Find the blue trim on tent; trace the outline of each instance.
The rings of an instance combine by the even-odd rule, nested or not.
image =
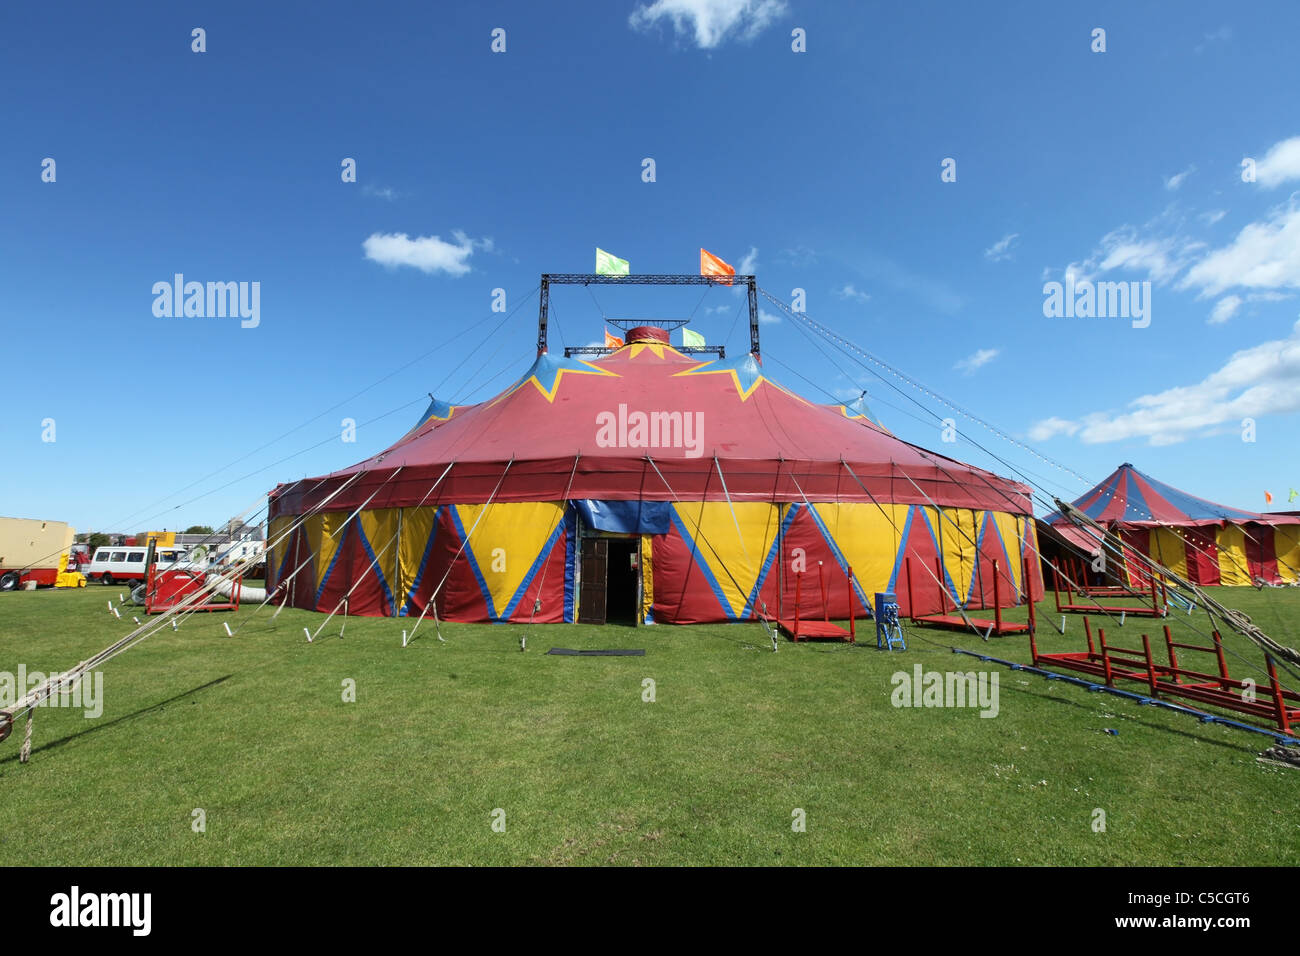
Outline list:
[[[1138,485],[1136,472],[1130,471],[1126,472],[1125,503],[1125,510],[1122,520],[1129,521],[1147,521],[1154,520],[1153,512],[1143,493]]]
[[[282,580],[284,568],[293,552],[298,536],[302,531],[301,524],[284,539],[286,541],[284,557],[280,560],[273,585],[278,587]]]
[[[847,575],[849,564],[814,506],[809,507],[805,506],[817,526],[833,556],[839,565],[841,572]],[[870,609],[871,603],[866,597],[856,579],[852,582],[854,590],[863,607]]]
[[[398,614],[401,618],[407,616],[413,608],[412,603],[422,581],[436,539],[439,517],[442,510],[442,506],[435,507],[430,531],[415,579]]]
[[[793,504],[787,506],[786,515],[781,521],[778,534],[774,539],[760,571],[755,585],[747,599],[742,617],[747,618],[751,616],[759,595],[767,577],[776,561],[781,543],[794,519],[798,505]]]
[[[967,603],[958,599],[955,583],[950,574],[943,559],[943,552],[930,519],[923,506],[911,506],[921,509],[921,516],[926,528],[930,533],[935,552],[939,559],[939,566],[942,576],[942,582],[948,596],[957,607],[965,608]],[[938,517],[942,517],[941,513]]]
[[[351,521],[343,529],[342,536],[337,544],[336,549],[316,591],[314,604],[319,604],[320,599],[340,556],[343,552],[349,530],[351,526]]]
[[[563,514],[544,543],[538,555],[529,569],[520,585],[502,613],[502,617],[507,620],[511,619],[519,603],[523,598],[534,577],[550,556],[564,528],[564,519]]]
[[[968,589],[968,597],[974,591],[979,571],[979,563],[982,558],[985,537],[991,525],[993,534],[999,545],[1002,554],[1003,562],[1000,570],[1010,567],[1010,558],[998,527],[993,519],[993,512],[985,510],[977,540],[975,565],[972,571],[971,583]],[[1017,602],[1019,599],[1019,591],[1014,588],[1015,572],[1011,571],[1011,582],[1016,593]]]
[[[711,570],[695,542],[677,513],[676,508],[672,508],[670,512],[672,521],[682,538],[691,545],[692,563],[699,567],[723,610],[731,620],[736,620],[737,616],[727,600]]]
[[[496,612],[490,591],[474,555],[458,513],[457,506],[451,505],[449,509],[450,516],[461,541],[464,543],[463,554],[474,575],[484,599],[489,621],[497,623],[500,619]]]
[[[975,590],[980,570],[980,560],[982,553],[984,538],[987,528],[987,512],[985,512],[985,520],[978,529],[975,545],[975,553],[970,580],[967,587],[968,600]],[[982,604],[982,593],[980,596]]]
[[[564,603],[563,620],[567,623],[576,623],[574,603],[575,575],[576,515],[576,511],[570,506],[566,511],[564,522],[566,530],[566,548],[564,586]]]
[[[918,506],[909,505],[898,549],[889,580],[889,591],[897,595],[898,576],[906,556],[907,544],[910,538],[912,524],[915,511]]]
[[[1196,497],[1153,479],[1135,469],[1130,469],[1131,473],[1140,477],[1172,505],[1179,509],[1192,520],[1225,519],[1239,521],[1257,521],[1260,515],[1228,507]]]
[[[388,615],[392,617],[395,613],[393,596],[375,554],[360,522],[359,514],[354,520],[357,524],[357,531],[360,541],[369,561],[370,570],[376,575],[379,581],[388,605]]]
[[[672,503],[635,500],[617,500],[577,499],[572,502],[587,525],[596,530],[627,534],[666,534],[670,526],[669,511]]]
[[[1074,507],[1079,507],[1078,502],[1085,500],[1096,491],[1096,500],[1086,508],[1080,508],[1083,513],[1094,520],[1100,520],[1100,516],[1115,495],[1119,483],[1118,478],[1109,486],[1100,486],[1082,496],[1073,503]],[[1067,520],[1062,515],[1053,516],[1052,523],[1063,523]]]

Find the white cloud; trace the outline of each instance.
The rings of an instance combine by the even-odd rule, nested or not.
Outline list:
[[[390,187],[377,187],[368,183],[363,185],[362,190],[363,195],[372,196],[391,202],[399,197],[400,193]]]
[[[1073,435],[1079,430],[1079,424],[1056,417],[1050,417],[1034,424],[1029,430],[1029,438],[1034,441],[1045,441],[1059,434]]]
[[[1037,441],[1057,433],[1077,434],[1084,443],[1095,444],[1143,437],[1152,446],[1175,444],[1190,438],[1228,430],[1244,418],[1300,412],[1300,322],[1296,323],[1289,338],[1265,342],[1233,354],[1223,366],[1196,384],[1171,388],[1133,400],[1122,413],[1096,412],[1073,422],[1053,417],[1034,424],[1029,432]]]
[[[984,256],[991,261],[997,262],[1013,258],[1010,248],[1018,238],[1018,234],[1013,233],[1005,236],[988,249],[984,250]]]
[[[1300,179],[1300,135],[1277,143],[1256,163],[1256,182],[1266,188],[1273,188],[1288,181]]]
[[[842,299],[850,299],[865,303],[871,298],[870,294],[857,290],[853,284],[846,284],[836,293]]]
[[[1189,176],[1194,172],[1196,167],[1194,165],[1181,172],[1165,178],[1164,183],[1166,190],[1172,191],[1176,191]]]
[[[1202,297],[1215,296],[1230,288],[1239,287],[1261,289],[1300,288],[1300,206],[1294,200],[1273,210],[1268,219],[1251,223],[1244,227],[1229,245],[1211,252],[1190,268],[1176,288],[1182,289],[1196,288]]]
[[[1278,302],[1294,298],[1294,294],[1288,294],[1266,291],[1267,292],[1249,293],[1244,296],[1232,295],[1227,296],[1220,300],[1215,306],[1208,321],[1211,324],[1219,324],[1228,320],[1237,314],[1242,304],[1250,305],[1259,302]]]
[[[1105,272],[1117,269],[1126,269],[1147,273],[1152,281],[1162,283],[1169,280],[1186,266],[1194,253],[1203,248],[1204,244],[1174,237],[1158,238],[1139,238],[1136,231],[1130,227],[1123,227],[1102,238],[1101,258],[1097,265],[1098,271]]]
[[[987,364],[1000,354],[1000,349],[981,349],[955,363],[954,368],[962,371],[968,375]]]
[[[1200,298],[1215,297],[1235,287],[1258,290],[1300,288],[1300,192],[1269,212],[1266,218],[1247,224],[1229,244],[1218,249],[1186,235],[1187,217],[1174,202],[1140,230],[1127,224],[1105,235],[1095,250],[1081,262],[1072,262],[1062,271],[1073,274],[1076,282],[1094,281],[1097,274],[1123,269],[1144,272],[1157,284],[1169,283],[1182,274],[1174,287],[1180,291],[1195,290]],[[1275,144],[1257,164],[1258,182],[1270,187],[1300,177],[1300,135]],[[1227,215],[1223,210],[1210,210],[1195,217],[1210,227]],[[1194,167],[1165,181],[1173,189]],[[1043,270],[1044,282],[1055,274],[1051,268]]]
[[[755,247],[751,247],[749,251],[741,260],[736,269],[737,275],[755,275],[758,267],[758,251]]]
[[[781,320],[779,316],[767,312],[767,311],[760,309],[758,317],[760,324],[775,324],[780,322]]]
[[[752,40],[778,16],[786,12],[785,0],[654,0],[635,9],[629,17],[629,25],[635,29],[647,29],[665,19],[670,20],[676,34],[690,37],[700,49],[713,49],[733,35],[744,41]]]
[[[457,277],[472,271],[468,261],[475,250],[492,250],[492,239],[473,240],[459,229],[453,232],[454,242],[447,242],[436,236],[419,237],[412,239],[405,233],[382,234],[374,233],[362,243],[366,258],[388,267],[411,266],[427,273],[443,272]]]
[[[1205,247],[1205,243],[1181,236],[1143,236],[1134,226],[1124,225],[1103,236],[1097,248],[1081,262],[1072,262],[1062,270],[1063,280],[1072,276],[1076,285],[1095,282],[1100,274],[1116,270],[1128,270],[1143,273],[1156,284],[1163,284],[1169,281],[1196,259]],[[1042,276],[1045,282],[1054,275],[1053,269],[1045,269]],[[1144,229],[1153,228],[1150,222]]]
[[[1243,301],[1241,297],[1236,295],[1229,295],[1218,301],[1215,305],[1208,320],[1210,324],[1220,324],[1227,321],[1237,313]]]

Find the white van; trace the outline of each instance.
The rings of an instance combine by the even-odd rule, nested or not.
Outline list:
[[[119,582],[141,582],[145,580],[145,561],[146,548],[139,546],[120,546],[116,547],[102,547],[96,550],[90,564],[83,570],[89,580],[97,580],[104,584],[109,585]],[[173,548],[159,548],[155,554],[155,562],[161,569],[185,562],[187,556],[185,550]]]

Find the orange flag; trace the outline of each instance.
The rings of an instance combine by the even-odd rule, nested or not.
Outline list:
[[[700,252],[700,276],[735,276],[735,268],[701,247]],[[727,285],[731,284],[729,280],[722,283]]]
[[[1266,491],[1265,492],[1266,503],[1271,504],[1273,500],[1273,497],[1270,492]]]
[[[619,337],[611,335],[606,328],[604,331],[604,335],[605,347],[610,348],[618,348],[622,347],[626,344],[623,339]]]

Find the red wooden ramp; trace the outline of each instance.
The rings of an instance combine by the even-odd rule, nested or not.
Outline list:
[[[829,605],[822,566],[819,561],[818,567],[823,616],[822,620],[802,618],[801,613],[801,584],[803,572],[796,572],[796,583],[793,619],[778,618],[778,625],[781,631],[794,641],[813,639],[833,639],[855,644],[855,617],[851,566],[846,572],[850,617],[849,626],[847,630],[829,621]]]
[[[1002,621],[1000,602],[999,566],[996,560],[992,560],[995,616],[993,620],[947,613],[947,590],[942,586],[943,574],[940,557],[935,557],[937,580],[940,584],[941,606],[943,613],[931,615],[918,615],[913,612],[910,618],[913,624],[922,624],[964,630],[974,627],[986,635],[1002,635],[1034,632],[1034,603],[1028,600],[1029,623]],[[913,597],[911,556],[905,558],[910,610],[917,606]],[[1024,563],[1023,579],[1028,587],[1029,575],[1027,559]]]
[[[834,639],[850,642],[855,642],[854,636],[847,630],[833,623],[815,620],[800,620],[796,618],[794,621],[778,620],[781,630],[794,641],[813,639]]]

